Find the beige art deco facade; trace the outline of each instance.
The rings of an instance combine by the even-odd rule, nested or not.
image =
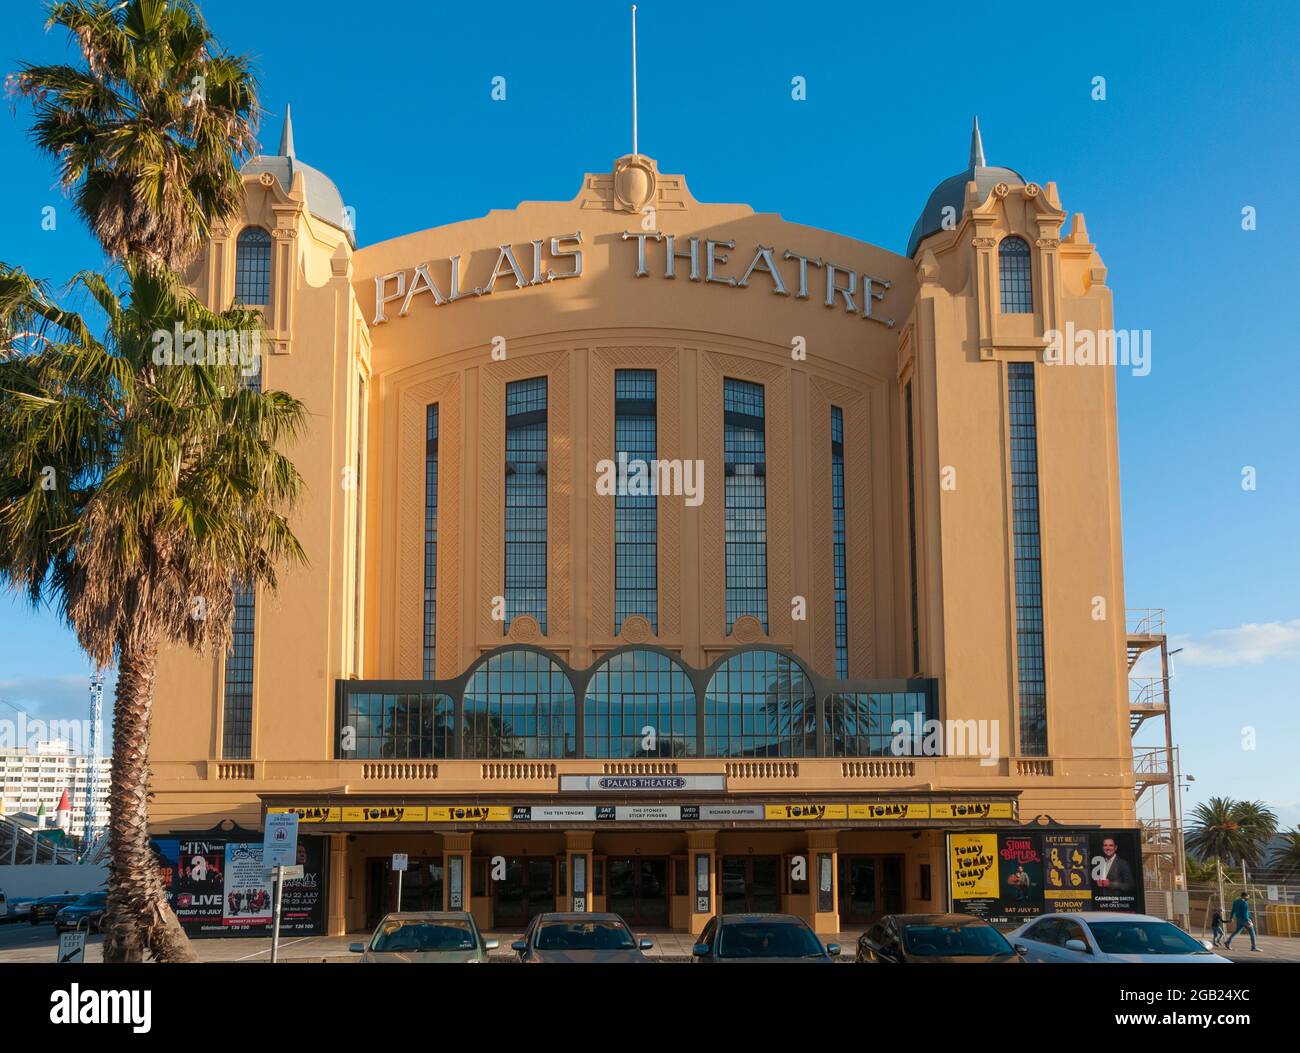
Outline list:
[[[906,255],[736,205],[703,203],[643,154],[584,177],[572,201],[534,202],[358,249],[334,184],[297,159],[288,133],[279,154],[246,165],[244,217],[215,236],[190,276],[208,303],[263,302],[269,343],[260,383],[298,396],[311,413],[311,436],[291,452],[309,488],[294,525],[311,565],[285,573],[279,594],[246,598],[232,656],[170,652],[160,662],[153,752],[155,833],[167,836],[231,820],[256,831],[267,809],[300,809],[302,835],[322,837],[329,931],[361,929],[392,903],[391,853],[411,856],[404,906],[469,906],[484,923],[509,929],[542,908],[619,909],[638,924],[696,930],[718,909],[787,909],[832,932],[892,910],[944,909],[949,897],[948,836],[1048,821],[1080,828],[1135,828],[1128,724],[1114,371],[1047,364],[1043,336],[1050,329],[1111,327],[1106,271],[1078,213],[1069,223],[1056,188],[986,164],[976,136],[969,167],[935,189]],[[599,486],[605,462],[639,441],[678,491],[626,503]],[[970,723],[971,741],[900,753],[888,730],[897,717]]]

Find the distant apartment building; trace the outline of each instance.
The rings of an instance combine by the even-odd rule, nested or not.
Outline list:
[[[63,792],[67,791],[71,807],[70,833],[79,836],[84,828],[89,786],[90,758],[84,754],[74,753],[65,741],[39,741],[30,746],[0,747],[0,814],[11,817],[19,813],[38,814],[43,804],[45,826],[57,826],[57,808]],[[96,828],[106,827],[108,816],[108,794],[111,760],[106,757],[99,759],[99,773],[96,794]]]

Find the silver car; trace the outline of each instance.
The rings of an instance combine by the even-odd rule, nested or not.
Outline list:
[[[1229,959],[1214,954],[1207,941],[1198,941],[1170,922],[1152,916],[1112,912],[1080,912],[1043,915],[1021,926],[1006,936],[1012,943],[1026,948],[1026,961],[1041,963],[1077,962],[1106,963],[1165,962],[1172,963],[1231,963]]]
[[[471,914],[467,912],[407,912],[387,914],[379,923],[368,944],[352,943],[349,951],[362,955],[361,962],[485,963],[488,959],[488,952],[497,948],[498,941],[484,939]]]

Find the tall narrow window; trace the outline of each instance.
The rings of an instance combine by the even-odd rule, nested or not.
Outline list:
[[[357,676],[361,676],[362,654],[361,638],[362,608],[361,591],[364,561],[364,539],[363,535],[365,482],[364,475],[365,462],[364,457],[367,422],[367,383],[364,377],[357,378],[356,442],[353,471],[354,497],[353,507],[354,511],[353,620],[353,668]]]
[[[1010,441],[1014,561],[1015,571],[1020,748],[1022,754],[1044,756],[1047,752],[1045,671],[1043,634],[1042,588],[1038,501],[1038,478],[1034,368],[1031,362],[1008,363]]]
[[[840,407],[831,406],[831,468],[835,635],[835,666],[837,679],[848,679],[846,549],[844,446],[843,414]]]
[[[226,759],[250,759],[251,753],[255,608],[255,593],[253,589],[236,585],[234,592],[234,610],[231,645],[226,657],[224,691],[222,756]]]
[[[1002,313],[1031,313],[1033,308],[1030,246],[1020,237],[1006,237],[999,244],[999,266],[1001,306]]]
[[[423,673],[424,679],[434,679],[436,675],[436,604],[437,546],[438,468],[439,405],[428,405],[426,412],[426,472],[424,599],[424,630]]]
[[[505,631],[517,615],[530,615],[536,619],[543,633],[547,630],[547,419],[548,402],[547,377],[508,383],[506,390],[505,538]]]
[[[222,758],[227,759],[249,759],[251,754],[253,695],[254,638],[256,607],[256,589],[235,583],[233,587],[234,608],[231,643],[225,663],[222,734]],[[257,371],[241,375],[240,384],[249,391],[260,393],[262,389],[262,364],[259,359]]]
[[[269,302],[271,278],[271,236],[266,230],[256,227],[248,227],[241,232],[236,243],[235,290],[235,303],[264,306]]]
[[[615,495],[615,633],[620,631],[625,618],[632,615],[643,615],[657,632],[657,498],[653,491],[655,476],[652,463],[656,456],[656,373],[652,370],[618,370],[615,376],[615,433],[616,461],[627,463],[628,485],[620,485]],[[636,461],[643,463],[644,469],[633,468]]]
[[[765,391],[761,385],[728,378],[724,380],[724,425],[726,612],[728,634],[739,617],[750,615],[758,618],[764,629],[768,629],[765,432]]]
[[[908,552],[910,576],[911,642],[913,671],[919,673],[920,669],[919,646],[919,614],[917,568],[916,502],[913,403],[913,389],[910,380],[905,387],[905,414],[908,502]]]

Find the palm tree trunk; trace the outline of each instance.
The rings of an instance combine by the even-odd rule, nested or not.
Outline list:
[[[114,709],[113,758],[110,788],[108,915],[110,922],[103,949],[105,962],[140,962],[146,947],[157,961],[193,962],[199,959],[170,907],[160,879],[148,833],[149,766],[148,757],[157,645],[155,637],[121,647]]]

